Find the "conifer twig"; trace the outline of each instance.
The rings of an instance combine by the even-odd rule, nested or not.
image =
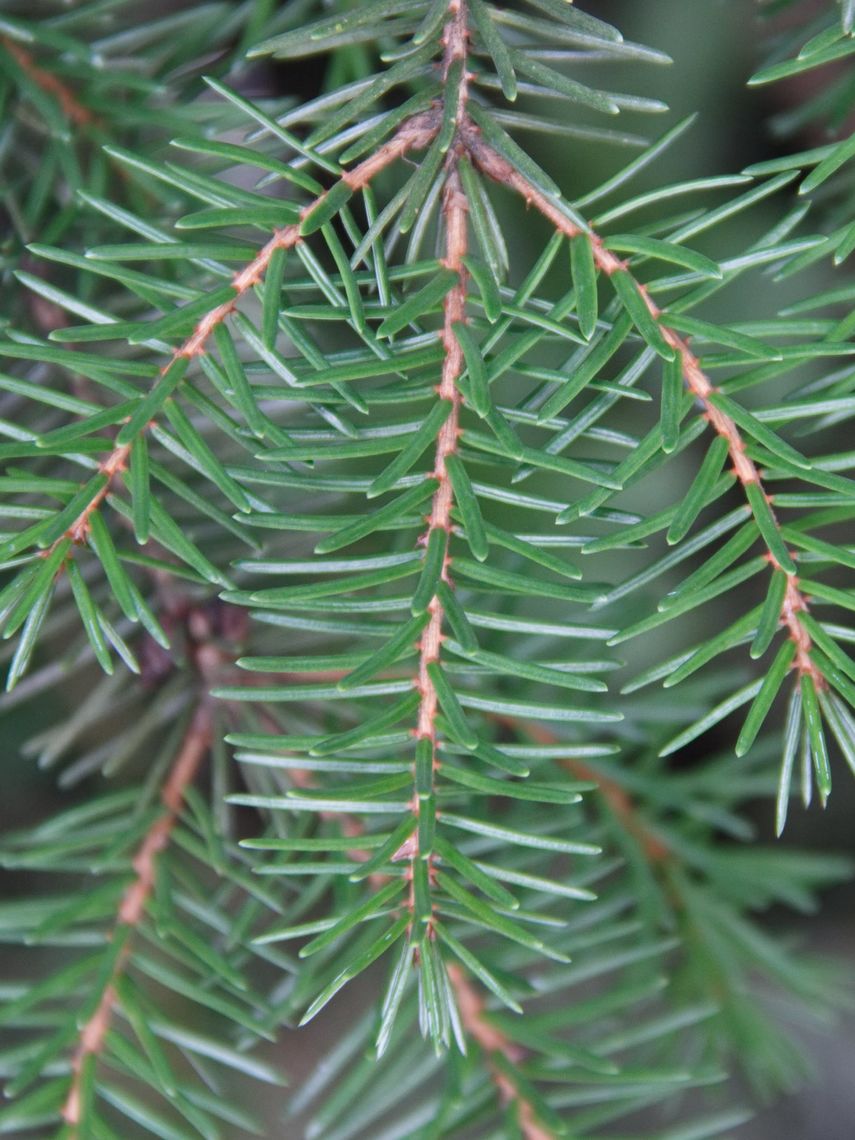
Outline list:
[[[484,1001],[461,967],[452,963],[448,967],[449,979],[454,991],[463,1025],[467,1032],[482,1048],[487,1059],[492,1079],[504,1104],[515,1103],[518,1125],[525,1140],[555,1140],[553,1133],[545,1128],[538,1120],[533,1106],[504,1068],[500,1068],[491,1058],[499,1054],[515,1067],[522,1060],[522,1050],[486,1019]]]
[[[744,489],[754,484],[766,500],[776,526],[771,496],[767,494],[756,465],[747,453],[744,441],[737,425],[732,418],[713,404],[709,398],[718,391],[704,372],[697,357],[691,350],[687,341],[670,328],[646,287],[629,274],[627,264],[606,248],[600,236],[592,229],[585,230],[576,224],[520,171],[485,142],[473,123],[466,132],[467,150],[484,174],[514,190],[547,219],[556,230],[570,239],[582,236],[588,239],[596,268],[608,278],[619,272],[630,276],[665,341],[679,356],[685,387],[703,408],[704,416],[718,435],[726,440],[734,473]],[[817,687],[826,688],[825,679],[810,655],[812,643],[809,633],[799,620],[799,613],[808,609],[807,600],[794,574],[788,574],[780,618],[796,648],[793,665],[800,675],[810,676]],[[784,572],[781,563],[767,544],[767,558],[772,568]]]
[[[154,889],[158,857],[168,846],[184,805],[187,791],[195,782],[214,740],[215,706],[207,691],[220,678],[224,668],[234,663],[235,654],[217,643],[217,631],[204,610],[196,609],[181,597],[172,597],[166,611],[174,618],[183,620],[191,643],[187,657],[201,693],[160,792],[161,811],[148,829],[131,862],[135,877],[122,896],[111,936],[112,940],[121,939],[122,944],[95,1010],[81,1029],[72,1062],[72,1083],[62,1109],[62,1117],[72,1130],[69,1140],[86,1140],[78,1130],[82,1120],[82,1095],[87,1063],[102,1052],[112,1021],[117,999],[117,984],[127,963],[133,938],[144,918],[146,907]],[[225,634],[230,643],[236,643],[243,637],[240,625]],[[233,608],[225,606],[222,612],[228,615]]]
[[[568,0],[329,1],[284,23],[264,2],[209,30],[203,9],[106,29],[94,4],[92,21],[0,21],[0,60],[10,72],[13,227],[22,239],[79,188],[96,211],[77,253],[64,242],[74,211],[16,252],[27,328],[2,331],[0,399],[15,420],[0,421],[0,458],[26,461],[0,480],[8,583],[0,593],[0,633],[11,639],[10,691],[39,649],[46,660],[10,700],[38,699],[65,675],[57,654],[78,618],[71,660],[107,673],[75,715],[40,728],[29,747],[45,766],[78,750],[63,783],[156,759],[150,774],[3,844],[0,864],[51,872],[111,868],[110,881],[62,905],[9,906],[0,916],[12,942],[47,947],[46,982],[10,984],[9,1097],[42,1085],[0,1116],[0,1132],[58,1127],[63,1140],[98,1140],[112,1128],[208,1136],[254,1128],[251,1097],[225,1101],[215,1069],[275,1083],[276,1070],[242,1051],[305,1008],[302,1025],[387,958],[389,979],[373,1026],[332,1039],[323,1071],[287,1107],[311,1132],[371,1134],[388,1127],[492,1132],[526,1140],[626,1129],[680,1091],[709,1083],[709,1059],[730,1048],[763,1079],[787,1080],[783,1040],[749,1003],[753,981],[811,1003],[835,991],[779,949],[749,912],[774,901],[797,902],[837,876],[835,861],[814,861],[795,884],[790,856],[721,850],[756,782],[729,780],[727,764],[688,786],[665,758],[755,698],[735,751],[747,752],[786,679],[802,682],[790,698],[777,810],[781,825],[799,772],[804,795],[831,787],[824,725],[853,767],[848,630],[817,621],[823,602],[851,604],[851,595],[812,577],[852,563],[845,546],[817,537],[846,513],[849,458],[836,453],[807,462],[765,424],[844,421],[847,394],[813,385],[751,415],[715,367],[773,355],[753,337],[800,337],[755,378],[783,376],[791,363],[845,354],[842,330],[799,315],[839,294],[813,296],[780,319],[718,327],[687,315],[709,292],[687,284],[676,303],[645,260],[658,257],[726,285],[734,272],[644,225],[615,237],[608,222],[650,201],[633,193],[591,228],[517,142],[520,132],[632,142],[623,132],[586,126],[575,111],[655,110],[658,102],[600,89],[600,62],[664,58]],[[631,702],[617,738],[606,727],[625,715],[607,695],[612,648],[759,576],[768,582],[767,603],[641,674],[627,693],[658,679],[670,687],[755,634],[752,656],[780,641],[765,679],[693,680],[696,701]],[[222,102],[200,134],[190,86],[210,30],[227,74],[247,58],[331,67],[329,90],[282,113],[215,82]],[[660,188],[665,199],[719,189],[784,163],[792,169],[702,215],[711,229],[817,160],[806,194],[853,152],[822,147],[736,176],[698,178]],[[656,479],[697,434],[711,453],[681,504],[610,510],[613,494]],[[569,551],[608,552],[622,578],[621,553],[661,537],[671,518],[668,558],[654,552],[614,588],[588,582]],[[811,264],[823,240],[797,236],[788,217],[739,262]],[[614,631],[596,616],[601,605],[674,578],[660,611]],[[622,395],[649,400],[649,362],[665,363],[659,427],[621,433]],[[163,225],[189,195],[212,207],[172,222],[203,237],[181,242],[144,224],[150,198]],[[677,126],[579,204],[619,191],[679,135]],[[563,522],[593,512],[610,533],[593,541],[544,534],[542,516]],[[491,201],[500,183],[537,232],[525,251]],[[697,1136],[737,1126],[731,1107],[673,1128]],[[189,165],[161,160],[161,129],[180,125]],[[809,494],[781,495],[775,478],[802,465]],[[85,946],[97,943],[56,972],[50,945]],[[564,246],[573,282],[553,291],[552,264]],[[167,989],[188,998],[186,1026],[171,1019]],[[510,105],[539,90],[557,116]],[[532,399],[498,399],[513,374]],[[597,61],[596,87],[575,78],[584,62]],[[197,868],[211,891],[180,893]],[[231,231],[261,224],[236,254]],[[719,512],[723,488],[749,507]],[[176,957],[174,980],[146,962]],[[111,245],[117,226],[142,236]],[[230,859],[234,845],[269,854]]]
[[[117,997],[116,984],[128,959],[131,938],[141,923],[154,886],[157,858],[167,845],[182,809],[187,789],[194,781],[207,754],[213,738],[213,705],[204,697],[196,708],[161,793],[163,811],[148,830],[133,860],[135,877],[122,898],[112,938],[124,935],[124,943],[96,1008],[81,1030],[77,1049],[73,1057],[71,1086],[60,1114],[72,1130],[70,1140],[84,1140],[80,1132],[83,1084],[87,1063],[101,1052],[111,1025]]]
[[[262,280],[273,256],[280,249],[291,249],[302,241],[301,222],[324,201],[331,191],[326,191],[301,210],[301,220],[277,230],[252,260],[232,278],[233,296],[210,310],[201,317],[189,337],[173,351],[168,361],[158,372],[158,381],[182,359],[190,359],[205,352],[208,340],[215,330],[235,310],[238,300]],[[439,127],[436,113],[429,111],[413,117],[401,125],[390,140],[351,170],[343,173],[340,181],[354,191],[364,188],[384,169],[412,149],[421,149],[429,143]],[[133,443],[118,444],[99,465],[99,473],[108,477],[65,531],[48,550],[48,554],[66,538],[77,544],[85,542],[89,532],[91,518],[110,492],[114,479],[127,467]]]

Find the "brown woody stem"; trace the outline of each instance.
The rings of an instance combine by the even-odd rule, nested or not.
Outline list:
[[[710,399],[717,390],[703,371],[699,360],[691,350],[687,341],[667,325],[667,321],[643,284],[632,279],[666,342],[679,356],[685,386],[703,409],[705,417],[717,434],[726,440],[734,472],[743,488],[755,483],[771,505],[771,498],[765,491],[758,469],[747,453],[745,443],[737,425],[732,418],[713,404]],[[529,181],[521,172],[484,142],[473,124],[466,131],[467,148],[477,166],[489,177],[512,188],[550,222],[555,229],[570,239],[584,235],[590,243],[595,265],[607,278],[618,272],[628,273],[627,264],[606,248],[600,236],[591,229],[582,230],[545,194]],[[808,609],[807,600],[794,575],[789,575],[779,618],[797,648],[793,667],[801,674],[810,675],[818,687],[825,687],[824,678],[810,656],[812,645],[811,638],[799,620],[798,613]],[[773,569],[784,571],[775,554],[767,548],[768,560]]]
[[[234,294],[230,299],[214,307],[199,320],[190,336],[173,351],[168,361],[159,371],[158,380],[181,358],[191,359],[203,353],[213,332],[234,310],[239,299],[263,278],[276,250],[294,248],[302,239],[299,221],[276,231],[251,262],[235,275],[232,282]],[[341,180],[354,191],[364,188],[381,171],[412,149],[420,149],[429,144],[438,129],[436,113],[426,112],[405,122],[390,140],[352,170],[343,174]],[[99,466],[99,471],[108,478],[47,553],[67,537],[77,544],[83,543],[88,535],[92,516],[109,494],[115,477],[126,469],[132,444],[118,444]],[[326,191],[301,211],[302,219],[323,202],[330,191]]]
[[[489,1066],[491,1077],[498,1090],[502,1103],[515,1105],[518,1125],[525,1140],[555,1140],[554,1134],[543,1126],[538,1120],[533,1106],[507,1072],[504,1066],[500,1067],[490,1059],[499,1054],[514,1066],[518,1065],[523,1055],[521,1049],[489,1021],[483,999],[460,966],[451,963],[448,967],[448,976],[454,991],[462,1022],[466,1032],[482,1047]]]
[[[454,325],[465,321],[468,277],[464,263],[468,245],[468,205],[457,170],[462,147],[456,138],[446,159],[442,207],[445,229],[445,249],[444,266],[458,275],[458,280],[445,296],[442,335],[444,354],[438,397],[450,402],[451,410],[437,437],[433,473],[438,485],[433,497],[424,542],[426,548],[435,532],[443,532],[446,543],[451,535],[453,495],[446,459],[457,450],[461,398],[457,382],[464,369],[463,353],[454,331]],[[439,596],[435,593],[428,605],[429,621],[420,637],[417,683],[420,698],[415,735],[418,740],[430,740],[433,769],[437,767],[436,719],[438,710],[438,695],[428,667],[439,661],[443,636],[444,610]],[[458,130],[466,115],[467,79],[465,73],[468,45],[467,12],[464,0],[451,0],[443,37],[444,51],[443,73],[446,78],[452,66],[461,62],[464,70],[455,113]],[[416,862],[422,857],[417,834],[401,854],[409,857],[411,882],[414,878]],[[449,583],[450,558],[446,552],[441,573],[442,581]],[[414,795],[414,813],[418,819],[424,803],[419,795]],[[411,885],[410,906],[415,911],[414,889]],[[428,880],[432,871],[432,860],[428,854]],[[432,935],[429,922],[425,934]]]

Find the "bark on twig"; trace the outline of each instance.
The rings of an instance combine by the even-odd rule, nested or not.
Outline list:
[[[686,340],[668,326],[667,316],[662,313],[643,284],[631,278],[666,342],[679,356],[685,388],[694,396],[711,426],[726,442],[735,475],[744,488],[754,484],[765,497],[776,523],[771,497],[766,491],[755,463],[749,456],[740,430],[732,418],[713,404],[709,398],[718,391],[704,372],[699,361]],[[488,177],[513,189],[548,220],[556,230],[570,239],[585,235],[590,244],[596,267],[608,278],[619,272],[629,273],[626,263],[606,248],[602,238],[594,231],[581,229],[521,172],[484,142],[473,123],[466,132],[467,146],[474,162]],[[810,655],[812,644],[810,636],[799,620],[799,613],[808,609],[807,599],[794,575],[788,574],[780,618],[796,648],[793,665],[800,675],[809,675],[817,687],[826,688],[826,682]],[[767,557],[772,569],[785,571],[774,552],[767,547]]]

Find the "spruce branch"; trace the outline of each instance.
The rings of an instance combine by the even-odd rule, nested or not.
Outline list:
[[[716,324],[693,314],[743,273],[812,263],[825,239],[802,235],[798,208],[728,258],[728,220],[785,192],[792,164],[768,181],[709,176],[660,189],[687,214],[608,229],[657,197],[625,189],[682,134],[684,123],[654,142],[588,125],[585,117],[662,110],[660,102],[579,82],[579,64],[663,60],[564,0],[523,0],[518,12],[478,0],[351,0],[271,6],[247,0],[213,39],[230,45],[237,27],[262,40],[252,57],[330,59],[329,85],[303,105],[249,97],[237,71],[198,103],[179,81],[197,65],[156,26],[136,28],[140,92],[113,116],[88,56],[53,64],[48,36],[10,62],[16,129],[52,157],[31,209],[39,219],[70,154],[82,166],[82,250],[57,231],[29,248],[44,264],[17,274],[24,290],[80,320],[11,321],[0,339],[3,443],[0,627],[13,646],[5,708],[48,696],[69,670],[104,670],[78,710],[39,729],[28,749],[45,765],[69,758],[62,781],[121,770],[129,785],[9,840],[0,857],[13,866],[87,875],[66,905],[0,908],[0,937],[76,948],[70,991],[57,1000],[54,978],[12,986],[9,1020],[32,1042],[2,1057],[14,1096],[47,1082],[12,1110],[33,1127],[63,1119],[73,1135],[113,1135],[116,1112],[148,1132],[179,1137],[250,1128],[210,1066],[277,1080],[245,1047],[282,1024],[303,1025],[380,959],[392,959],[378,1008],[337,1034],[334,1052],[290,1102],[296,1116],[316,1102],[307,1134],[337,1140],[424,1135],[624,1136],[633,1114],[718,1081],[725,1056],[784,1084],[794,1069],[793,1051],[753,994],[758,988],[822,1010],[838,1001],[832,979],[765,932],[753,913],[778,902],[809,909],[818,889],[847,873],[841,861],[756,844],[745,808],[777,788],[780,826],[798,772],[805,797],[831,786],[825,728],[855,769],[853,630],[825,618],[827,607],[850,609],[852,455],[806,455],[787,442],[841,423],[853,410],[847,324],[793,313]],[[574,204],[516,139],[530,130],[643,149]],[[617,646],[717,600],[739,611],[614,691]],[[671,755],[751,701],[735,751],[681,766]],[[548,235],[527,261],[497,205],[500,186]],[[708,456],[691,482],[656,508],[668,464],[704,436]],[[761,726],[789,676],[794,675],[780,770]],[[782,641],[762,676],[710,664],[749,645],[754,660]],[[210,1036],[174,1018],[161,986],[209,1017]],[[699,1140],[738,1126],[737,1110],[686,1125]],[[821,153],[810,188],[838,171],[847,149]],[[108,198],[101,183],[108,162],[128,173]],[[715,231],[715,260],[685,243]],[[79,31],[112,3],[59,24]],[[160,110],[179,136],[165,157]],[[49,656],[17,687],[37,646]],[[620,192],[616,205],[587,217],[589,205]],[[254,991],[271,966],[278,977],[270,994]],[[705,209],[698,195],[737,194]],[[718,508],[734,485],[746,502]],[[93,120],[62,108],[72,95]],[[590,581],[591,554],[609,581]],[[66,150],[69,125],[86,145]]]
[[[162,608],[159,616],[167,628],[183,625],[186,639],[184,661],[172,658],[172,670],[183,669],[189,692],[169,750],[146,751],[148,772],[143,787],[111,794],[50,821],[46,830],[61,852],[82,845],[98,852],[92,867],[127,876],[108,928],[98,931],[97,953],[68,967],[76,981],[67,995],[70,1005],[57,1033],[47,1039],[41,1053],[45,1058],[70,1052],[69,1072],[49,1087],[63,1094],[55,1109],[69,1138],[91,1136],[102,1123],[105,1103],[139,1118],[131,1091],[115,1086],[115,1070],[122,1071],[138,1045],[143,1053],[129,1075],[149,1084],[196,1126],[209,1129],[211,1104],[172,1065],[167,1043],[211,1056],[206,1041],[159,1014],[146,985],[147,977],[224,1018],[223,1030],[234,1020],[241,1028],[244,1049],[252,1037],[270,1037],[275,1015],[241,977],[247,953],[239,944],[226,951],[219,944],[230,920],[249,927],[272,900],[247,880],[239,862],[217,840],[216,881],[203,888],[213,833],[199,785],[209,759],[213,760],[211,778],[216,786],[221,727],[219,709],[207,690],[232,671],[243,620],[185,593],[169,573],[156,569],[151,573]],[[106,908],[91,905],[90,897],[115,898],[115,885],[109,881],[93,889],[89,878],[32,930],[34,947],[76,925],[90,912],[100,916]],[[232,1051],[221,1041],[214,1056],[223,1064],[276,1083],[278,1076],[265,1064]],[[55,995],[37,985],[17,1003],[23,1010]],[[142,681],[150,690],[169,689],[162,674],[147,673]],[[10,845],[26,863],[29,837],[21,836]],[[196,875],[205,900],[201,908],[193,899]],[[166,903],[164,884],[172,882],[175,895]],[[111,820],[115,809],[127,809],[127,819]],[[202,918],[201,930],[192,930],[191,921]],[[74,859],[63,862],[63,870],[74,870]],[[233,897],[238,883],[245,898]],[[25,1070],[22,1088],[33,1079]],[[167,949],[166,960],[158,965],[161,950]],[[78,946],[72,931],[67,945]]]
[[[106,979],[102,994],[94,1012],[81,1029],[79,1042],[72,1061],[72,1082],[60,1114],[71,1129],[69,1140],[82,1136],[83,1083],[90,1077],[89,1066],[97,1061],[110,1028],[117,999],[116,986],[130,952],[130,941],[142,920],[155,883],[157,858],[166,848],[184,805],[187,789],[195,782],[213,740],[214,714],[210,700],[202,699],[192,715],[160,797],[164,809],[148,830],[133,860],[135,878],[123,896],[111,938],[121,942],[122,948],[115,959],[111,975]]]
[[[713,402],[718,390],[703,371],[700,361],[684,338],[668,326],[667,319],[651,296],[647,287],[633,278],[626,262],[607,249],[603,239],[592,228],[579,226],[520,171],[483,141],[473,124],[468,135],[468,150],[479,169],[498,183],[511,187],[570,240],[582,238],[588,241],[596,268],[608,279],[621,274],[638,293],[663,340],[678,356],[685,387],[694,397],[713,430],[726,442],[735,475],[744,489],[767,549],[767,557],[771,568],[787,574],[787,584],[780,610],[779,623],[785,625],[795,648],[793,666],[799,678],[806,676],[819,688],[826,688],[825,679],[811,656],[812,640],[799,615],[808,611],[807,598],[799,587],[792,558],[787,551],[778,521],[772,508],[772,497],[766,491],[756,465],[747,453],[744,439],[734,419]],[[772,542],[766,523],[768,518],[773,534]]]
[[[77,516],[47,550],[45,557],[69,542],[79,545],[86,541],[90,531],[92,517],[109,495],[117,476],[125,471],[135,440],[154,425],[157,412],[184,375],[182,361],[189,362],[204,353],[209,340],[216,330],[236,310],[237,302],[262,280],[275,254],[292,249],[303,240],[305,220],[315,217],[326,201],[343,186],[352,192],[364,188],[381,171],[412,149],[421,149],[428,145],[438,128],[435,116],[426,114],[408,121],[399,128],[394,137],[352,170],[344,173],[335,187],[323,193],[301,210],[301,220],[276,231],[254,258],[233,276],[230,297],[204,313],[189,336],[171,354],[169,359],[159,370],[155,384],[120,431],[116,446],[97,468],[101,477],[94,493]],[[56,570],[60,574],[69,553]]]
[[[160,811],[153,819],[130,862],[134,876],[120,899],[114,926],[106,938],[120,947],[113,959],[109,975],[100,979],[103,989],[92,1013],[82,1026],[71,1063],[71,1083],[60,1114],[70,1128],[69,1140],[88,1135],[90,1123],[85,1114],[86,1088],[93,1081],[93,1068],[104,1050],[118,1004],[122,1005],[119,992],[122,976],[133,962],[134,940],[144,920],[156,885],[158,864],[168,850],[192,789],[197,784],[217,735],[217,708],[207,691],[234,663],[234,645],[217,645],[208,615],[196,608],[163,570],[156,569],[151,572],[167,613],[185,624],[192,642],[188,656],[195,693],[187,724],[159,790]]]

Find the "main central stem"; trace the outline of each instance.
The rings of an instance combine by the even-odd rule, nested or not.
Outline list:
[[[438,398],[450,402],[451,410],[437,437],[433,474],[439,483],[433,497],[424,541],[426,551],[430,548],[432,536],[442,532],[446,543],[440,581],[450,587],[448,546],[452,527],[453,490],[446,460],[457,450],[461,398],[457,382],[464,368],[463,352],[455,334],[455,326],[465,321],[468,276],[464,263],[468,245],[468,204],[463,190],[458,167],[462,151],[458,133],[466,115],[467,81],[466,67],[468,45],[467,12],[464,0],[451,0],[444,35],[443,74],[447,81],[452,67],[462,68],[454,112],[457,134],[446,156],[442,206],[442,214],[445,230],[445,253],[443,264],[457,275],[457,281],[445,297],[441,338],[444,352]],[[420,698],[415,736],[422,748],[429,747],[432,772],[438,767],[436,722],[439,702],[437,689],[428,667],[440,661],[445,613],[439,592],[435,592],[428,606],[429,619],[420,640],[417,684]],[[416,832],[409,846],[411,883],[410,906],[412,914],[425,924],[424,935],[431,936],[432,906],[423,902],[419,913],[416,880],[420,875],[429,895],[432,876],[432,850],[425,848],[423,837],[428,831],[423,813],[435,813],[435,798],[420,789],[414,797],[414,813],[417,819]]]
[[[463,262],[467,249],[467,202],[462,190],[456,164],[452,164],[444,192],[444,214],[447,233],[445,266],[459,274],[459,281],[445,297],[442,338],[444,347],[444,359],[438,396],[451,402],[451,411],[437,438],[434,473],[439,485],[433,497],[428,523],[427,540],[434,531],[441,530],[450,535],[453,494],[446,463],[447,457],[456,451],[459,431],[459,414],[461,399],[457,384],[464,365],[462,351],[454,332],[454,325],[465,320],[467,274]],[[419,685],[422,696],[419,712],[417,737],[435,740],[435,722],[437,707],[437,693],[427,671],[427,665],[439,659],[442,636],[443,609],[439,596],[435,595],[429,605],[430,620],[422,636],[419,666]],[[447,582],[450,560],[446,554],[441,578]]]
[[[456,383],[464,368],[463,352],[453,330],[465,317],[468,276],[463,262],[467,249],[468,208],[457,168],[458,154],[450,152],[443,198],[443,213],[446,230],[446,247],[445,266],[458,274],[458,281],[445,297],[442,335],[444,358],[438,396],[451,403],[451,410],[438,435],[435,454],[434,475],[439,482],[432,501],[425,540],[426,546],[436,532],[444,532],[446,545],[451,538],[453,493],[446,460],[457,450],[461,396]],[[439,661],[443,636],[444,608],[439,594],[435,593],[428,606],[429,618],[420,643],[418,682],[420,697],[416,733],[417,741],[429,741],[432,769],[438,766],[436,720],[438,708],[438,694],[428,666]],[[432,852],[423,848],[421,837],[424,833],[422,812],[435,812],[434,796],[421,793],[415,796],[414,809],[419,824],[413,842],[411,869],[414,878],[410,904],[415,915],[417,909],[415,879],[420,871],[425,875],[428,892],[432,876]],[[446,547],[440,580],[450,586],[449,574],[450,558]],[[431,935],[431,914],[419,914],[427,936]],[[426,866],[416,867],[422,860]]]

